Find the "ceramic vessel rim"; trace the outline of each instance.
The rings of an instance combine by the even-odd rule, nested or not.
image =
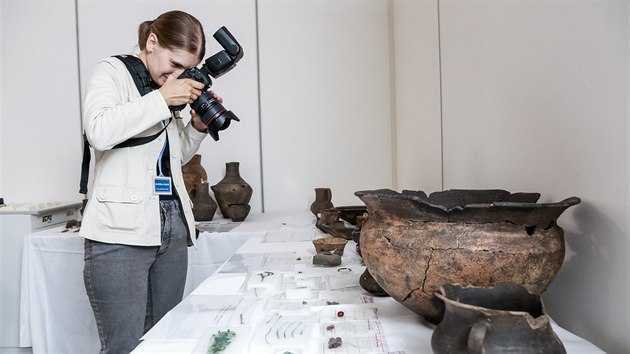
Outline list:
[[[314,244],[333,244],[337,243],[342,244],[347,244],[348,240],[336,237],[321,237],[323,238],[319,238],[312,240],[313,245]],[[326,241],[326,240],[330,240],[331,241]]]
[[[370,190],[356,191],[354,194],[359,197],[375,195],[379,198],[407,200],[423,204],[449,212],[455,210],[486,208],[494,207],[513,208],[517,209],[522,208],[542,208],[562,206],[567,206],[567,207],[579,204],[582,200],[577,197],[570,197],[558,202],[541,203],[535,202],[520,202],[498,201],[486,203],[467,204],[463,206],[456,206],[452,208],[448,208],[443,205],[431,203],[428,201],[417,195],[401,193],[390,189],[379,189],[377,190]],[[466,192],[467,191],[483,191],[481,190],[470,189],[466,190],[461,189],[456,191]],[[446,190],[443,192],[453,191],[455,190]],[[515,193],[511,193],[513,196]]]

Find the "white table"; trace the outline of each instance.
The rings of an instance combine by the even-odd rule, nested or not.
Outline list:
[[[237,339],[240,327],[235,319],[243,315],[238,306],[232,313],[225,312],[225,316],[232,316],[229,325],[223,325],[207,327],[207,322],[214,317],[209,311],[213,304],[220,303],[230,297],[244,296],[242,301],[247,301],[246,291],[252,277],[256,278],[256,271],[248,274],[246,279],[236,293],[222,295],[221,292],[226,290],[222,289],[213,297],[212,288],[204,285],[215,284],[214,288],[229,287],[228,282],[233,280],[234,276],[221,272],[216,272],[162,319],[154,328],[145,335],[145,340],[134,350],[132,354],[175,353],[206,353],[210,335],[216,332],[219,327],[223,330],[229,329],[237,331]],[[393,299],[387,298],[374,298],[388,350],[393,351],[403,351],[407,354],[416,353],[432,353],[430,342],[434,327],[424,321],[417,315]],[[241,258],[246,254],[249,259],[256,258],[251,254],[262,253],[295,252],[300,258],[313,256],[315,252],[310,242],[270,242],[263,236],[249,238],[232,258]],[[263,323],[270,310],[265,307],[258,316],[259,320],[252,320],[255,324],[241,331],[246,337],[234,342],[227,348],[226,353],[282,353],[284,349],[272,348],[263,348],[258,344],[254,347],[252,336]],[[604,353],[598,347],[552,323],[554,330],[562,341],[568,353]],[[342,265],[330,269],[333,275],[339,267],[350,267],[360,272],[361,268],[357,267],[355,245],[351,240],[346,247]],[[285,230],[293,228],[296,232],[310,230],[312,226],[298,223],[282,225]],[[347,289],[349,294],[359,296],[370,294],[357,287]],[[302,353],[318,353],[310,345]],[[309,342],[321,343],[321,338],[309,338]],[[317,337],[319,332],[315,329],[312,334]],[[304,268],[301,272],[307,272],[309,268]],[[340,349],[341,354],[347,352]],[[226,262],[225,268],[231,263]]]
[[[20,306],[20,347],[33,347],[33,353],[75,353],[79,354],[99,353],[100,347],[94,317],[85,290],[83,280],[83,267],[84,239],[73,232],[62,233],[64,226],[30,234],[25,237],[23,248]],[[263,214],[251,214],[247,219],[229,232],[202,232],[198,240],[198,249],[189,248],[188,270],[185,293],[187,295],[218,268],[227,259],[250,237],[264,233],[264,229],[260,229],[261,220],[266,220]],[[212,222],[227,222],[222,219]]]

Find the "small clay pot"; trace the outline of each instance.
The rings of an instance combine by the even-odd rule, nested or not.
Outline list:
[[[369,293],[375,296],[383,297],[386,296],[390,296],[384,290],[374,279],[367,268],[366,268],[364,272],[361,276],[359,282],[360,286]]]
[[[321,238],[313,240],[312,242],[315,248],[317,254],[324,252],[331,252],[340,256],[342,256],[346,245],[349,240],[333,237],[327,238]]]
[[[217,207],[216,203],[209,194],[209,184],[206,182],[202,182],[196,184],[194,188],[189,192],[191,196],[191,200],[193,204],[193,214],[195,221],[211,221],[215,214]]]
[[[333,208],[334,206],[332,202],[332,192],[330,188],[320,187],[315,189],[315,199],[310,206],[311,212],[319,219],[319,215],[322,210]]]
[[[339,212],[334,208],[329,208],[331,209],[327,209],[320,211],[320,217],[318,222],[326,224],[335,222],[339,221]]]
[[[315,225],[318,229],[322,231],[328,233],[327,229],[322,226],[326,224],[339,223],[343,224],[343,222],[339,220],[339,213],[333,208],[329,208],[331,209],[326,209],[319,211]]]
[[[239,162],[228,162],[226,165],[226,172],[224,178],[215,185],[211,186],[221,213],[224,218],[232,218],[229,214],[229,205],[234,204],[248,204],[252,196],[253,190],[251,186],[241,177],[239,167],[240,166]]]
[[[230,204],[228,207],[228,213],[232,221],[237,222],[243,221],[248,215],[252,207],[248,204]]]

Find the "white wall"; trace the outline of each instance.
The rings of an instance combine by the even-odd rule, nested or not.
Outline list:
[[[628,352],[630,346],[628,265],[629,252],[628,193],[628,2],[605,1],[533,2],[440,1],[440,26],[441,30],[444,172],[445,188],[504,188],[511,191],[542,192],[542,201],[558,201],[574,195],[582,198],[582,204],[567,211],[558,221],[565,229],[568,250],[565,264],[545,295],[547,309],[559,324],[587,338],[609,352]]]
[[[260,75],[262,155],[266,211],[307,209],[314,199],[314,187],[331,187],[334,205],[363,204],[353,193],[358,190],[388,187],[393,184],[391,124],[389,30],[386,1],[259,1]]]
[[[2,192],[6,203],[52,201],[77,201],[81,150],[79,129],[77,123],[79,115],[79,105],[75,16],[74,1],[60,0],[24,1],[2,0],[2,78],[1,137],[0,141],[2,156]]]

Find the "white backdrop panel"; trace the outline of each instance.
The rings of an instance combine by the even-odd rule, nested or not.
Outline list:
[[[392,187],[392,161],[389,30],[387,1],[259,1],[259,29],[262,154],[266,211],[306,209],[314,199],[314,187],[331,187],[334,205],[363,204],[353,193],[357,190]]]
[[[229,129],[219,132],[220,140],[216,143],[210,136],[203,142],[199,152],[202,156],[202,164],[207,171],[210,184],[214,185],[222,179],[225,173],[225,162],[240,161],[241,176],[252,186],[254,191],[251,202],[252,212],[258,212],[262,210],[260,151],[257,74],[256,17],[255,1],[129,1],[121,2],[86,0],[78,0],[81,76],[83,91],[95,64],[102,58],[113,55],[127,53],[138,53],[137,38],[138,25],[145,20],[152,20],[164,12],[172,10],[180,10],[188,12],[198,18],[203,25],[206,36],[206,58],[223,49],[211,36],[219,27],[226,26],[244,49],[244,57],[233,70],[213,82],[212,89],[224,98],[224,106],[235,113],[242,121],[232,123]],[[189,120],[189,107],[183,111],[185,122]]]
[[[3,0],[0,4],[0,19],[2,19],[0,26],[0,53],[4,53],[8,50],[4,46],[4,22],[4,3]],[[0,196],[4,196],[4,185],[3,181],[4,169],[3,164],[4,159],[3,148],[3,144],[0,144]],[[3,78],[4,74],[4,55],[2,54],[0,57],[0,83],[5,82]],[[4,137],[3,130],[3,120],[4,113],[2,108],[0,108],[0,137]],[[4,85],[0,84],[0,103],[0,107],[4,107],[3,101],[4,101],[3,89]]]
[[[393,0],[393,11],[394,54],[396,121],[396,189],[424,190],[428,193],[442,189],[440,88],[439,37],[437,1],[413,1]]]
[[[0,143],[2,156],[2,195],[7,203],[22,203],[79,200],[78,188],[81,152],[79,117],[79,95],[77,66],[76,34],[74,1],[66,0],[19,1],[3,0],[2,5],[2,104],[1,108],[2,134]]]

